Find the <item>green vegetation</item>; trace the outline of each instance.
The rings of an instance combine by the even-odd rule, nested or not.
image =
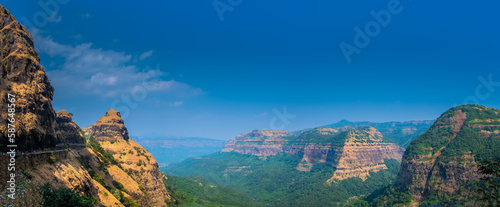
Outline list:
[[[90,158],[87,156],[84,156],[80,157],[76,157],[77,160],[85,169],[89,169],[90,167]]]
[[[105,188],[108,190],[111,190],[112,189],[106,181],[105,181],[103,176],[99,174],[94,171],[89,171],[89,174],[91,177],[93,179],[103,186]]]
[[[414,198],[409,192],[403,189],[393,186],[387,186],[389,187],[382,188],[376,191],[366,198],[365,200],[371,203],[371,206],[375,206],[379,207],[384,206],[409,206]]]
[[[57,158],[51,156],[48,158],[48,162],[51,164],[55,163],[56,159]]]
[[[376,173],[371,173],[369,178],[365,182],[358,178],[347,179],[330,185],[325,183],[331,177],[336,169],[326,164],[316,163],[310,172],[301,172],[296,169],[302,158],[294,155],[281,154],[263,159],[259,157],[234,153],[218,153],[212,155],[194,159],[190,159],[170,166],[163,170],[168,174],[187,176],[194,176],[199,175],[216,184],[223,185],[239,190],[254,198],[262,205],[277,206],[335,206],[343,204],[350,198],[354,196],[366,195],[395,181],[400,165],[397,160],[386,160],[387,170],[383,170]]]
[[[92,136],[91,135],[88,142],[92,149],[99,157],[103,159],[105,163],[110,163],[116,165],[120,168],[123,169],[119,162],[117,161],[116,161],[112,155],[104,150],[100,145],[98,141]]]
[[[478,190],[481,194],[481,199],[487,202],[489,206],[500,206],[500,157],[492,160],[485,160],[481,162],[478,166],[479,172],[487,176],[488,177],[481,178],[481,182],[480,180]]]
[[[67,188],[63,187],[56,189],[52,189],[49,183],[46,183],[40,187],[40,189],[43,195],[43,206],[48,207],[72,207],[76,206],[81,207],[91,207],[97,202],[95,199],[84,196],[80,196],[72,189]]]
[[[200,176],[186,177],[168,176],[168,179],[164,179],[164,183],[167,190],[171,196],[172,201],[167,201],[168,206],[227,206],[225,207],[234,206],[262,206],[240,191],[224,186],[212,184],[207,180]]]
[[[115,188],[124,192],[126,192],[126,190],[124,188],[123,184],[122,184],[119,182],[113,180],[112,183]]]
[[[419,162],[431,160],[435,158],[422,158],[418,155],[436,155],[439,151],[440,155],[436,159],[436,163],[440,163],[439,168],[428,178],[430,187],[440,189],[444,183],[438,180],[448,180],[450,176],[463,176],[459,170],[452,167],[458,164],[464,166],[468,163],[479,162],[478,166],[479,172],[486,176],[480,179],[471,178],[458,186],[452,196],[439,190],[431,190],[425,193],[424,200],[419,204],[424,206],[443,205],[460,206],[465,205],[483,205],[496,206],[500,204],[500,159],[500,137],[498,133],[500,129],[500,110],[476,105],[464,105],[450,109],[443,114],[426,133],[414,140],[405,152],[404,159],[411,160],[417,158]],[[407,189],[400,189],[394,186],[390,186],[369,196],[364,200],[370,202],[372,206],[396,206],[410,203],[413,199]],[[460,111],[466,114],[465,121],[460,115]],[[447,163],[452,163],[449,168]]]
[[[26,179],[27,177],[30,181],[33,177],[32,174],[27,171],[23,170],[21,170],[21,173],[26,176]]]
[[[448,162],[458,156],[473,154],[476,162],[490,158],[497,155],[500,151],[500,136],[496,133],[486,137],[480,132],[483,130],[493,132],[500,129],[498,121],[500,119],[499,110],[476,105],[465,105],[463,106],[455,107],[447,111],[435,122],[434,126],[421,136],[413,141],[405,153],[405,158],[411,160],[415,155],[430,154],[436,154],[441,148],[446,147],[442,155],[440,160],[444,162]],[[449,121],[459,109],[467,115],[467,119],[464,125],[456,136]],[[473,127],[482,124],[487,120],[491,122],[484,127]],[[497,120],[492,122],[491,120]]]

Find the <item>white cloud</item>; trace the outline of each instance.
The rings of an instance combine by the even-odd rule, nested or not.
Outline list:
[[[141,60],[141,61],[149,57],[153,54],[153,50],[149,50],[149,51],[143,53],[139,56],[139,60]]]
[[[53,59],[62,59],[63,61],[50,67],[57,67],[47,71],[52,84],[56,89],[56,93],[75,94],[99,95],[103,97],[117,97],[122,94],[131,92],[139,87],[145,87],[151,92],[168,94],[177,97],[190,97],[205,94],[202,90],[174,80],[166,80],[166,74],[158,69],[143,70],[133,63],[132,55],[116,51],[93,47],[91,43],[81,44],[74,46],[61,44],[56,42],[50,37],[44,37],[36,30],[31,32],[35,42],[36,49],[42,54],[46,54]],[[141,59],[146,58],[153,54],[152,50],[139,55]]]
[[[113,85],[117,83],[118,77],[114,76],[107,76],[102,73],[98,73],[94,75],[93,74],[90,80],[91,83],[95,83],[99,85]]]

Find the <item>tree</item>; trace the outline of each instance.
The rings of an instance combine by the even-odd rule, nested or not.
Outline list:
[[[482,195],[481,199],[487,201],[489,206],[496,206],[500,205],[500,158],[492,160],[484,160],[478,164],[478,169],[480,173],[488,177],[481,178],[479,185],[479,191]]]

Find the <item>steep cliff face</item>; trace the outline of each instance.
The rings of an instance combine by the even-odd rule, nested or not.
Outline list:
[[[337,169],[329,182],[331,182],[336,179],[341,180],[353,177],[358,177],[364,180],[369,176],[369,172],[376,172],[384,169],[388,169],[384,163],[386,159],[392,159],[401,160],[404,152],[404,149],[393,143],[384,142],[382,134],[372,127],[368,127],[361,130],[353,130],[345,133],[346,139],[338,164],[336,165]]]
[[[285,131],[279,130],[264,130],[258,129],[248,133],[244,133],[229,141],[224,147],[221,151],[224,152],[230,152],[232,151],[244,154],[250,154],[260,156],[271,156],[284,151],[284,147],[289,141],[289,137],[293,136],[293,134]]]
[[[312,130],[306,131],[298,135],[284,131],[272,130],[255,130],[250,133],[245,133],[235,138],[228,142],[222,152],[235,152],[265,157],[272,156],[282,153],[297,155],[302,157],[301,162],[297,165],[296,169],[300,171],[310,171],[316,163],[324,163],[336,168],[335,174],[327,181],[341,180],[353,177],[358,177],[364,180],[369,176],[369,172],[376,172],[387,167],[383,164],[385,159],[392,159],[401,160],[404,149],[393,143],[389,143],[383,140],[382,134],[372,127],[343,126],[334,128],[316,128]]]
[[[120,164],[121,168],[116,166],[107,169],[109,175],[103,175],[108,179],[117,181],[123,184],[126,191],[133,199],[138,201],[138,204],[146,206],[166,206],[166,200],[170,200],[170,196],[167,191],[163,183],[163,175],[159,169],[157,162],[151,154],[141,146],[129,138],[127,129],[124,125],[124,122],[119,113],[111,108],[95,125],[90,128],[84,128],[89,131],[88,133],[97,140],[102,148],[113,156],[116,161]]]
[[[376,129],[389,141],[397,144],[404,148],[405,148],[409,145],[411,141],[427,131],[432,124],[433,124],[434,120],[411,121],[399,122],[386,122],[382,123],[368,122],[354,122],[343,120],[337,123],[323,126],[329,128],[335,128],[337,127],[348,126],[365,127],[370,126]]]
[[[477,192],[469,192],[466,186],[468,182],[480,177],[477,171],[476,163],[484,159],[489,159],[500,155],[500,110],[476,105],[463,105],[465,106],[454,107],[443,114],[425,134],[414,140],[408,148],[404,155],[397,185],[402,188],[407,190],[416,198],[417,202],[425,201],[429,196],[434,195],[449,197],[457,196],[461,198],[466,198],[473,195]]]
[[[54,147],[56,143],[55,126],[55,112],[52,107],[53,89],[43,67],[39,64],[40,60],[38,54],[34,48],[34,44],[31,36],[28,32],[4,7],[0,6],[0,56],[2,60],[2,64],[0,64],[0,97],[1,101],[0,108],[0,138],[2,151],[6,151],[7,140],[8,102],[8,94],[15,95],[15,114],[16,142],[18,151],[31,151],[41,149]]]
[[[60,110],[62,111],[57,112],[56,121],[56,128],[55,128],[58,140],[58,145],[62,145],[66,144],[71,145],[75,144],[84,145],[86,141],[83,132],[77,124],[73,122],[72,118],[69,113],[68,113],[64,110]]]
[[[119,112],[113,109],[111,109],[106,112],[106,115],[102,117],[92,126],[91,131],[91,135],[101,142],[108,141],[113,141],[128,140],[129,138],[128,131],[124,124],[123,120]]]

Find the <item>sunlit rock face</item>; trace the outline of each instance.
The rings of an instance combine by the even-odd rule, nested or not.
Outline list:
[[[387,169],[384,163],[384,159],[394,159],[401,160],[404,149],[393,143],[389,143],[383,140],[382,134],[372,127],[365,127],[344,126],[333,128],[317,128],[297,134],[279,130],[255,130],[249,133],[244,133],[229,141],[221,152],[235,152],[243,154],[248,154],[265,157],[272,156],[282,153],[297,155],[302,157],[301,162],[297,165],[297,170],[304,171],[310,171],[315,163],[326,163],[337,169],[335,173],[328,182],[332,182],[336,180],[341,180],[353,177],[358,177],[364,180],[369,176],[369,172],[376,172],[383,169]]]
[[[106,114],[99,119],[91,128],[91,135],[98,141],[111,141],[128,140],[129,136],[128,131],[124,124],[124,121],[121,116],[119,112],[113,109],[111,109],[106,112]]]

